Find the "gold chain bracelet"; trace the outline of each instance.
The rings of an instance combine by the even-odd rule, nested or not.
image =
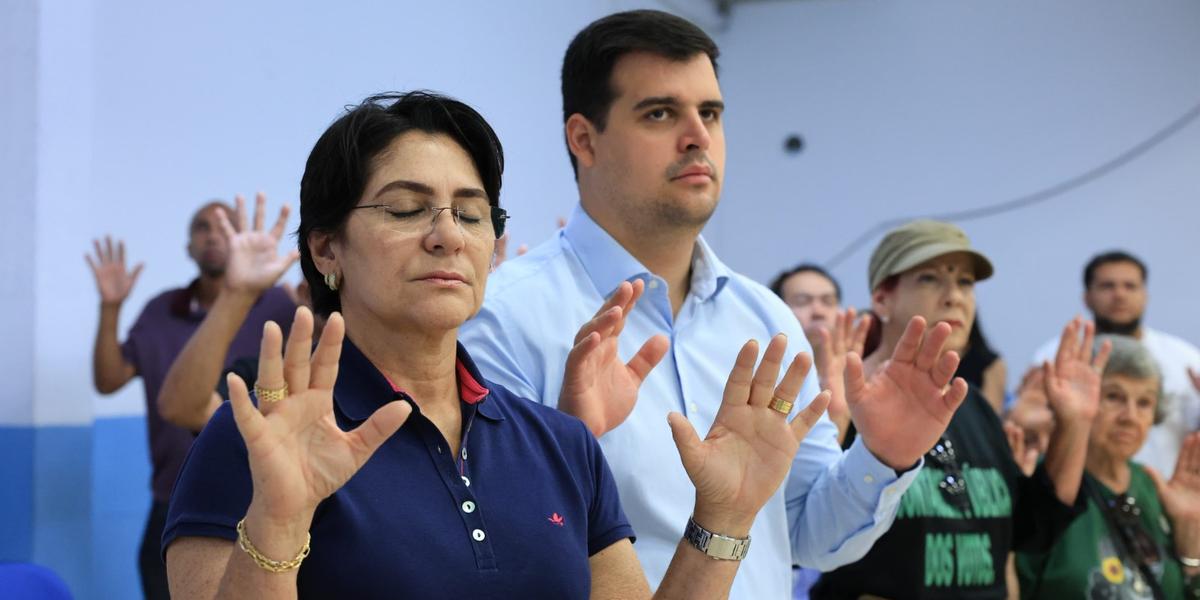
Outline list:
[[[278,561],[269,558],[262,554],[251,542],[246,534],[245,517],[237,523],[238,543],[241,549],[249,555],[260,568],[275,573],[281,573],[296,569],[310,553],[311,534],[306,534],[306,541],[296,557],[290,560]]]

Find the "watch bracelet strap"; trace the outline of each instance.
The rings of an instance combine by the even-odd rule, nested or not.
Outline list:
[[[736,538],[722,535],[708,530],[694,521],[690,516],[683,537],[695,548],[713,559],[741,561],[748,554],[751,538],[748,534],[746,538]]]

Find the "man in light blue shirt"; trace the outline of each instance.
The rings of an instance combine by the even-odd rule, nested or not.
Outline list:
[[[485,375],[519,395],[578,415],[598,435],[637,537],[638,556],[652,586],[661,581],[693,507],[695,491],[678,459],[666,415],[681,412],[696,431],[710,433],[727,376],[745,340],[765,341],[782,332],[788,336],[788,363],[798,351],[811,351],[795,316],[772,292],[723,265],[698,234],[716,207],[724,165],[723,104],[715,73],[716,45],[686,20],[656,11],[634,11],[603,18],[581,31],[568,49],[563,68],[565,134],[580,189],[580,203],[565,228],[552,239],[504,265],[491,276],[483,309],[459,334]],[[857,443],[842,454],[833,424],[824,417],[805,438],[786,483],[765,506],[750,530],[753,548],[741,566],[731,594],[735,598],[788,598],[793,563],[827,570],[859,559],[891,524],[900,498],[914,478],[922,457],[949,420],[966,386],[956,381],[957,402],[942,390],[954,370],[934,361],[949,328],[929,334],[920,359],[897,357],[897,364],[915,364],[912,373],[886,381],[862,382],[860,359],[848,356],[846,399],[861,426]],[[797,403],[805,404],[818,394],[817,378],[810,372]],[[921,337],[916,329],[909,353],[915,358]],[[627,368],[617,357],[634,357]],[[748,532],[717,532],[737,538]]]

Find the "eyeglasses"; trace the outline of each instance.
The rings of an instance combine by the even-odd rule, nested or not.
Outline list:
[[[952,442],[942,437],[928,453],[931,459],[935,461],[944,473],[944,477],[939,483],[939,487],[943,496],[947,503],[964,513],[969,512],[972,506],[966,480],[962,470],[958,464]]]
[[[386,204],[357,205],[352,209],[379,209],[386,214],[390,228],[402,234],[428,234],[435,227],[437,219],[443,211],[449,211],[462,232],[481,239],[497,239],[503,235],[508,215],[504,209],[489,204],[471,203],[458,206],[437,207],[428,206],[398,207]]]
[[[1152,566],[1160,561],[1159,547],[1147,531],[1141,517],[1142,512],[1134,497],[1122,494],[1106,501],[1106,508],[1112,522],[1116,524],[1117,530],[1133,559],[1143,566]]]

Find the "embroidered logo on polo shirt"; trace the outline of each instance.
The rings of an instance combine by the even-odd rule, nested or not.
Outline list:
[[[548,516],[548,521],[553,524],[561,527],[565,525],[564,518],[555,512],[549,518]]]

